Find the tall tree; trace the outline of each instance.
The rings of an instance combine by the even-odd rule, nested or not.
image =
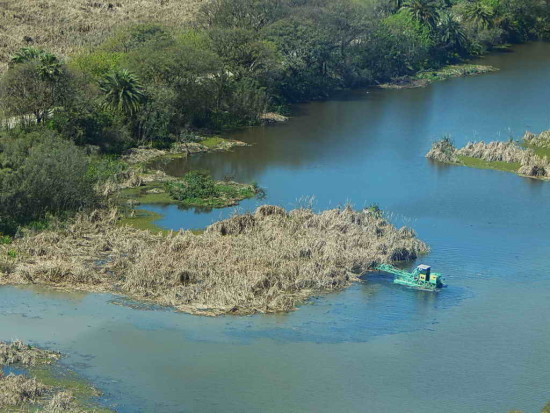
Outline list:
[[[457,21],[449,12],[441,15],[437,26],[441,43],[448,49],[453,49],[460,53],[466,49],[468,40],[459,21]]]
[[[29,63],[34,61],[38,63],[37,67],[39,75],[45,80],[55,81],[58,78],[63,75],[63,67],[62,63],[57,56],[44,50],[31,47],[20,49],[10,60],[10,65],[13,66],[19,64]]]
[[[122,69],[107,74],[100,82],[100,89],[104,95],[104,105],[111,111],[131,117],[137,112],[146,100],[146,96],[144,90],[137,77],[126,69]]]
[[[408,0],[403,4],[403,8],[407,10],[412,14],[415,19],[424,24],[428,25],[432,29],[436,27],[439,17],[439,13],[438,4],[432,0]]]
[[[71,79],[63,63],[54,55],[39,49],[31,48],[23,48],[10,59],[9,70],[0,82],[0,102],[6,114],[20,120],[32,114],[38,124],[44,121],[55,107],[63,106],[71,95]]]
[[[486,28],[492,26],[495,15],[493,8],[488,5],[482,3],[478,1],[466,4],[464,11],[464,18],[468,21],[474,22],[482,27]]]

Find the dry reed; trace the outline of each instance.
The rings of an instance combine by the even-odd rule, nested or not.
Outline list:
[[[317,214],[308,209],[299,209],[288,212],[279,207],[262,206],[253,214],[238,215],[212,225],[201,235],[185,232],[172,233],[167,236],[159,236],[132,228],[115,225],[115,214],[98,213],[80,217],[70,226],[23,237],[9,247],[17,251],[17,258],[4,258],[4,274],[0,281],[6,283],[41,283],[65,288],[119,292],[134,298],[148,300],[192,313],[212,315],[227,313],[248,314],[258,312],[288,311],[312,295],[345,287],[375,263],[413,259],[427,251],[428,247],[416,238],[414,232],[407,228],[397,229],[379,214],[367,211],[354,211],[349,208],[330,210]]]
[[[34,404],[38,402],[41,397],[43,397],[48,387],[39,382],[34,378],[28,378],[22,375],[17,375],[13,374],[5,375],[0,371],[0,409],[9,407],[10,406],[21,406],[28,403]]]
[[[15,342],[8,343],[0,342],[0,365],[10,365],[17,364],[27,366],[35,366],[39,364],[49,364],[58,360],[60,356],[58,353],[40,349],[27,345],[20,341],[13,341]]]

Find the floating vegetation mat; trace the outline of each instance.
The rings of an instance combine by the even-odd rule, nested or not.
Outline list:
[[[237,215],[209,226],[203,233],[197,235],[189,231],[172,232],[167,235],[158,235],[126,226],[115,225],[118,218],[116,211],[102,211],[80,216],[73,223],[36,234],[27,234],[10,245],[0,246],[0,283],[45,284],[61,288],[113,292],[133,298],[170,306],[185,312],[212,315],[228,313],[244,314],[287,311],[314,295],[346,287],[374,264],[414,259],[428,251],[427,245],[418,240],[411,229],[393,227],[378,210],[353,211],[350,207],[316,213],[309,209],[286,210],[280,207],[264,205],[251,214]]]

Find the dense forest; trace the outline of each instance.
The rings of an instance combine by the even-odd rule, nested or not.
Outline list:
[[[142,24],[122,25],[98,45],[82,48],[69,56],[59,56],[35,46],[22,48],[10,58],[8,68],[0,80],[0,100],[4,129],[0,138],[0,233],[14,234],[19,226],[37,222],[50,214],[60,215],[96,204],[101,201],[94,190],[99,178],[97,163],[90,161],[90,154],[120,154],[129,148],[144,144],[164,149],[176,142],[192,141],[200,130],[214,131],[255,124],[265,112],[284,112],[291,103],[327,98],[336,90],[374,85],[483,54],[502,45],[550,37],[550,2],[544,0],[210,0],[197,11],[193,20],[182,25]]]

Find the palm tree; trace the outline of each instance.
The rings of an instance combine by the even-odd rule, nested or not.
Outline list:
[[[25,63],[35,59],[38,59],[44,51],[33,47],[26,47],[22,48],[11,57],[10,62],[12,64],[16,64]]]
[[[435,28],[439,17],[439,12],[437,3],[432,0],[408,0],[403,4],[403,8],[408,10],[412,14],[415,19],[424,24],[427,24],[431,29]]]
[[[146,100],[146,96],[144,90],[136,76],[125,69],[112,72],[104,76],[99,85],[101,90],[104,94],[104,103],[105,107],[114,112],[126,115],[130,117],[135,114]]]
[[[467,43],[467,38],[464,32],[463,32],[461,24],[449,13],[444,13],[446,14],[441,15],[437,27],[440,35],[440,39],[443,44],[447,47],[456,49],[458,52],[465,50]]]
[[[10,60],[10,65],[25,64],[23,63],[37,62],[37,67],[39,75],[43,80],[48,80],[55,81],[62,75],[63,71],[62,64],[58,57],[51,53],[44,51],[44,50],[31,47],[27,47],[19,50]]]
[[[477,2],[469,3],[465,6],[464,12],[464,16],[465,20],[473,22],[485,28],[492,26],[493,20],[495,14],[493,9],[489,6],[476,1]]]

